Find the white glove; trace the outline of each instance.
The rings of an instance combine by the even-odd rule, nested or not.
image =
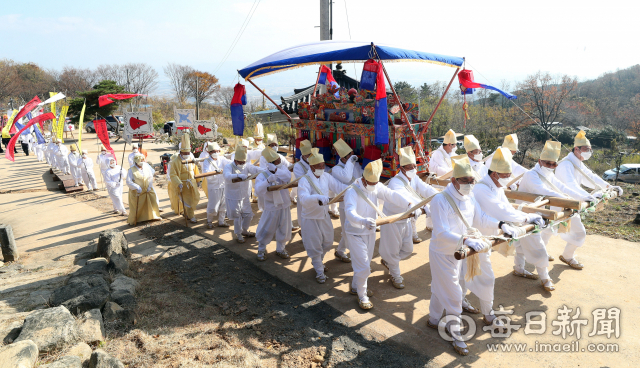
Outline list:
[[[501,228],[504,234],[514,237],[513,236],[518,233],[514,227],[507,224],[502,224]]]
[[[178,186],[181,191],[182,191],[183,187],[183,184],[179,184],[179,186]]]
[[[525,222],[532,223],[533,223],[541,227],[544,226],[544,220],[541,215],[535,214],[528,214],[527,217],[527,221]]]
[[[464,244],[477,252],[479,252],[489,246],[488,245],[488,244],[480,239],[468,238],[464,241]]]
[[[623,189],[619,186],[614,186],[611,188],[618,191],[618,196],[622,196],[623,194]]]
[[[323,205],[326,205],[330,200],[328,196],[322,195],[317,195],[316,199],[317,198]]]
[[[423,210],[421,208],[414,211],[414,217],[416,221],[419,217],[419,216],[423,214]]]
[[[430,207],[427,205],[423,206],[422,209],[423,209],[425,214],[427,217],[431,217]]]
[[[268,170],[273,172],[276,171],[277,167],[272,163],[267,163],[267,168]]]
[[[151,192],[152,190],[152,186],[151,185],[147,188],[147,192]]]
[[[588,202],[592,202],[596,201],[596,198],[594,196],[590,195],[587,196],[582,200]]]
[[[600,191],[598,191],[596,192],[592,195],[596,197],[595,198],[599,199],[603,197],[603,193]]]
[[[371,218],[366,218],[365,221],[365,225],[367,229],[372,230],[376,228],[376,223],[375,219]]]
[[[278,179],[274,176],[276,175],[271,175],[267,178],[267,182],[271,184],[274,184],[277,180]]]
[[[518,185],[516,184],[512,184],[509,188],[510,190],[515,191],[518,189]]]
[[[237,174],[237,178],[242,179],[240,180],[245,180],[249,177],[245,174]]]
[[[358,158],[354,153],[353,155],[349,157],[349,161],[352,161],[354,164],[358,159]]]
[[[138,187],[137,190],[138,195],[142,193],[142,188],[140,187]]]

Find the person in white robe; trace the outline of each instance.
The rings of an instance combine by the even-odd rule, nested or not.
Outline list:
[[[123,183],[126,177],[126,172],[118,165],[116,165],[115,159],[111,158],[109,161],[109,168],[105,172],[105,182],[109,196],[112,201],[114,212],[119,215],[126,216],[128,215],[124,207],[122,198],[123,190]]]
[[[601,199],[606,191],[611,190],[616,190],[620,196],[624,191],[618,186],[612,186],[588,168],[583,162],[587,160],[591,157],[592,151],[591,145],[584,131],[580,131],[574,139],[574,146],[571,152],[563,159],[559,162],[554,174],[565,186],[570,188],[575,192],[580,194],[583,199],[589,196]],[[573,216],[571,223],[571,231],[563,238],[567,243],[563,253],[559,258],[564,263],[576,269],[582,269],[584,266],[575,259],[575,253],[578,248],[584,245],[587,236],[582,235],[585,231],[579,216]],[[583,189],[582,186],[592,189],[591,194]],[[574,232],[575,227],[575,236],[569,235]]]
[[[69,151],[69,150],[66,146],[61,143],[61,140],[58,140],[58,149],[56,152],[57,159],[58,165],[59,170],[65,174],[70,174],[70,167],[68,159]]]
[[[247,158],[248,163],[254,165],[259,165],[262,151],[265,147],[263,140],[264,136],[263,127],[261,123],[257,123],[255,127],[255,132],[253,137],[250,142],[250,150],[248,151]],[[259,211],[262,211],[264,206],[262,201],[257,194],[253,191],[252,203],[258,203],[258,207]]]
[[[75,144],[70,146],[71,153],[67,157],[70,168],[70,172],[75,182],[75,187],[79,186],[82,182],[82,176],[81,169],[79,166],[80,156],[77,151]]]
[[[430,159],[428,168],[430,174],[433,174],[439,177],[452,171],[452,166],[451,157],[454,156],[457,148],[457,142],[455,132],[451,129],[445,134],[443,144],[438,149],[432,152]]]
[[[368,278],[371,272],[370,265],[373,255],[376,237],[376,217],[384,217],[377,205],[378,200],[395,203],[405,211],[409,209],[410,203],[403,195],[388,188],[378,181],[382,172],[382,161],[378,159],[367,164],[362,177],[355,181],[346,192],[344,196],[346,221],[344,233],[346,238],[347,245],[351,253],[351,263],[354,273],[350,292],[358,297],[359,307],[366,310],[374,307],[369,298],[373,294],[368,289],[367,285]]]
[[[497,230],[502,227],[504,232],[504,225],[484,212],[474,197],[472,192],[475,184],[475,175],[467,157],[454,161],[451,183],[447,185],[442,192],[434,197],[430,206],[434,227],[429,247],[429,260],[431,272],[431,298],[429,308],[429,318],[427,322],[428,327],[437,329],[445,310],[450,324],[448,328],[453,338],[453,348],[461,355],[468,355],[467,346],[460,337],[460,315],[463,309],[463,298],[461,284],[465,276],[462,272],[463,261],[455,259],[454,254],[463,244],[479,252],[485,250],[490,247],[489,243],[478,237],[477,229],[481,228],[493,231],[493,235],[497,234]]]
[[[403,278],[400,269],[400,261],[410,256],[413,252],[413,231],[410,219],[406,219],[381,226],[379,251],[382,259],[381,263],[389,270],[392,284],[395,288],[401,289],[405,287]],[[438,191],[417,177],[416,157],[411,146],[406,146],[399,151],[400,161],[400,172],[388,181],[387,188],[399,194],[409,201],[412,206],[438,193]],[[400,203],[384,201],[383,213],[387,216],[403,213],[407,210]],[[418,217],[422,214],[430,215],[429,205],[425,204],[413,217]]]
[[[332,169],[331,175],[345,185],[351,185],[358,179],[362,177],[363,171],[361,167],[357,162],[358,158],[353,152],[352,148],[343,140],[339,139],[333,145],[340,158],[337,163]],[[344,262],[352,262],[346,252],[347,248],[345,233],[344,233],[346,217],[345,216],[345,205],[344,201],[339,203],[338,209],[341,226],[341,238],[338,246],[334,254],[336,258]]]
[[[262,169],[253,165],[247,164],[247,148],[241,145],[238,145],[234,154],[234,160],[223,168],[223,174],[225,182],[225,199],[227,206],[227,212],[228,216],[234,223],[233,228],[237,243],[245,243],[245,237],[254,237],[255,233],[249,231],[249,226],[254,215],[252,209],[250,199],[250,183],[249,176],[259,173]],[[241,181],[234,183],[232,179],[240,179]]]
[[[227,210],[225,196],[225,180],[223,174],[219,174],[206,177],[206,187],[208,203],[207,204],[207,227],[211,229],[215,226],[226,227],[230,226],[225,220]],[[207,146],[207,158],[202,163],[203,169],[203,173],[217,172],[222,173],[224,167],[233,162],[227,159],[222,155],[220,146],[215,142],[210,142]],[[214,224],[214,222],[217,216],[217,220]]]
[[[518,152],[518,140],[516,133],[505,136],[502,146],[497,148],[508,148],[513,156]],[[511,160],[512,168],[512,179],[516,178],[530,170],[528,170],[521,165],[516,162],[517,161]],[[485,160],[485,165],[487,168],[491,166],[491,162],[495,151]],[[521,179],[511,185],[510,188],[512,190],[517,190],[519,184]]]
[[[262,168],[263,172],[256,177],[255,190],[258,195],[264,202],[263,212],[257,227],[256,238],[258,242],[258,250],[257,257],[260,262],[266,260],[266,247],[275,237],[276,243],[276,255],[284,259],[291,258],[286,249],[286,245],[291,238],[291,212],[290,208],[291,204],[289,196],[286,189],[277,191],[268,192],[268,187],[275,185],[282,185],[290,182],[291,174],[283,163],[282,157],[275,151],[269,147],[262,150],[262,155],[268,163]]]
[[[300,149],[301,153],[300,160],[293,165],[293,171],[292,171],[294,179],[296,179],[304,175],[309,172],[310,168],[307,160],[311,153],[312,147],[310,140],[303,140],[300,144]],[[300,220],[301,216],[301,206],[297,200],[292,200],[296,205],[296,210],[298,222],[298,226],[302,227]],[[299,192],[296,196],[299,197]],[[298,187],[299,189],[299,182]]]
[[[134,158],[138,153],[139,155],[139,148],[138,143],[133,143],[132,146],[132,150],[128,158],[129,167],[133,167],[135,165]]]
[[[334,230],[331,218],[328,213],[329,192],[340,193],[347,187],[330,175],[325,173],[325,164],[323,155],[318,152],[318,148],[312,148],[307,156],[309,166],[306,173],[301,173],[302,178],[298,182],[298,199],[299,221],[303,245],[310,259],[316,273],[316,282],[325,283],[327,279],[323,262],[324,255],[331,249],[334,239]],[[296,166],[303,165],[301,160]]]
[[[88,150],[82,150],[82,154],[78,162],[78,167],[80,168],[82,177],[88,191],[89,190],[98,191],[97,183],[93,169],[94,165],[92,159],[88,155]]]
[[[97,163],[100,170],[101,175],[103,179],[103,182],[106,182],[105,174],[106,172],[109,168],[109,163],[111,159],[115,159],[115,155],[107,150],[105,146],[102,143],[100,146],[100,153],[97,158]]]
[[[53,137],[50,142],[48,146],[49,146],[49,154],[51,161],[50,165],[54,168],[59,170],[57,157],[56,152],[58,151],[57,138]]]
[[[472,135],[465,135],[464,138],[464,146],[466,153],[469,158],[472,168],[476,174],[476,181],[479,181],[487,174],[488,168],[483,161],[483,156],[482,152],[481,147],[478,140]]]
[[[38,144],[37,139],[34,146],[34,148],[38,161],[41,162],[45,160],[45,154],[44,150],[46,143],[39,143]]]

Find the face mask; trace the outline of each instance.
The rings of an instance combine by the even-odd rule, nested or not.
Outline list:
[[[507,187],[507,185],[511,180],[511,178],[509,177],[505,178],[498,178],[498,183],[499,183],[501,187]]]
[[[240,170],[244,169],[245,165],[243,164],[241,165],[236,165],[239,170]]]
[[[115,168],[116,164],[114,163],[112,164],[110,164],[109,167],[111,168]]]
[[[324,174],[324,170],[322,169],[315,169],[314,171],[314,175],[318,177],[319,178]]]
[[[413,170],[406,171],[405,174],[409,179],[411,179],[415,178],[417,174],[417,170],[415,169],[411,169]]]
[[[374,185],[367,185],[366,188],[366,190],[370,192],[374,192],[376,190],[376,186]]]
[[[101,151],[101,155],[105,155],[107,153],[105,151]]]
[[[458,191],[463,195],[469,195],[472,191],[474,187],[474,184],[460,184],[460,188]]]
[[[592,152],[581,152],[582,159],[586,161],[587,160],[592,156]]]
[[[473,160],[480,162],[482,160],[483,156],[483,154],[478,154],[473,156]]]
[[[216,159],[218,158],[218,153],[212,153],[210,154],[211,158]]]
[[[547,167],[541,166],[542,171],[545,176],[552,175],[554,174],[554,169],[549,168]]]
[[[137,153],[138,151],[137,147],[136,149],[135,147],[133,150],[133,153]]]

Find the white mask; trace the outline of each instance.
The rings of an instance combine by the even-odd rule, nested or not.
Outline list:
[[[582,159],[586,161],[587,160],[592,156],[592,152],[581,152]]]
[[[411,169],[413,170],[406,171],[405,174],[409,179],[412,179],[416,177],[417,173],[417,169]]]
[[[314,171],[314,175],[319,178],[323,175],[325,171],[322,169],[315,169]]]
[[[376,188],[376,185],[367,185],[366,188],[366,190],[370,192],[374,192]]]
[[[541,169],[544,175],[546,176],[553,175],[555,170],[547,167],[541,166]]]
[[[217,159],[218,157],[218,153],[211,153],[210,156],[212,159]]]
[[[135,147],[132,151],[134,152],[132,153],[137,153],[138,151],[137,147],[136,149]]]
[[[243,164],[241,165],[236,165],[239,170],[240,170],[244,169],[245,165]]]
[[[501,187],[507,187],[508,184],[511,180],[511,178],[509,177],[505,178],[498,178],[498,183],[499,183]]]
[[[469,195],[472,191],[474,187],[474,184],[460,184],[460,188],[458,191],[463,195]]]
[[[106,155],[106,151],[101,151],[101,155]]]
[[[481,154],[473,155],[473,160],[480,162],[482,160],[483,156],[482,152]]]

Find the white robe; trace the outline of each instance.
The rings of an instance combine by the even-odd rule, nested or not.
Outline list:
[[[256,234],[256,238],[258,242],[258,252],[266,252],[266,248],[275,236],[276,242],[276,251],[281,252],[285,250],[286,243],[291,239],[291,212],[290,207],[291,203],[287,189],[283,190],[270,192],[266,189],[270,186],[286,184],[290,181],[291,174],[284,163],[277,167],[275,174],[268,171],[264,171],[256,178],[255,187],[255,192],[264,202],[263,214],[261,215]]]
[[[224,176],[221,174],[206,177],[207,197],[208,201],[207,206],[207,222],[212,223],[217,215],[218,218],[218,223],[223,225],[227,210],[225,196],[225,183]],[[223,157],[219,157],[215,160],[210,157],[207,152],[207,158],[202,163],[204,173],[223,170],[225,166],[231,163],[231,161]]]
[[[292,172],[293,174],[294,179],[296,179],[310,171],[310,167],[307,162],[301,159],[301,160],[295,163],[293,167],[294,167]],[[298,201],[296,206],[296,210],[298,222],[300,225],[301,216],[301,212],[300,210],[301,206],[299,201]],[[299,193],[296,193],[298,196],[299,198]],[[330,194],[326,193],[324,194],[328,195]],[[299,183],[298,186],[299,188]]]
[[[330,191],[337,193],[341,192],[346,186],[338,181],[330,175],[325,173],[318,179],[313,173],[309,172],[308,174],[298,181],[298,197],[299,223],[301,227],[303,244],[308,255],[317,274],[320,275],[324,273],[323,258],[326,253],[332,247],[334,239],[334,231],[332,223],[328,213],[328,206],[324,205],[319,205],[318,196],[322,195],[327,196]],[[317,193],[309,183],[308,180],[312,180],[321,193]]]
[[[88,156],[83,159],[81,155],[78,163],[78,167],[80,168],[83,180],[88,190],[98,189],[97,183],[93,169],[94,165],[92,159]]]
[[[139,152],[137,149],[136,151],[129,154],[128,159],[129,167],[133,167],[135,165],[134,158],[136,154],[139,154]]]
[[[244,167],[236,172],[235,165],[232,161],[223,168],[223,175],[225,182],[225,198],[227,209],[228,217],[234,221],[234,232],[236,235],[247,232],[253,217],[253,213],[250,201],[251,181],[246,180],[233,184],[232,179],[237,178],[239,174],[250,176],[261,171],[258,167],[247,163]]]
[[[38,161],[41,162],[43,161],[45,156],[44,154],[44,150],[45,144],[35,144],[34,148]]]
[[[442,144],[437,150],[433,151],[429,163],[429,172],[437,176],[441,176],[449,172],[453,169],[452,164],[451,156],[445,151]]]
[[[530,170],[523,167],[523,166],[512,160],[511,161],[512,174],[511,177],[512,179],[519,176],[520,175],[525,173]],[[492,161],[493,155],[495,154],[495,150],[484,163],[486,168],[490,169]],[[514,185],[520,183],[522,179],[521,179],[515,182]],[[499,147],[497,148],[501,148],[503,147]]]
[[[69,150],[66,146],[61,144],[56,152],[56,154],[58,165],[58,169],[64,173],[70,173],[70,167],[68,159]]]
[[[463,298],[461,285],[464,281],[464,274],[462,274],[462,261],[456,260],[453,254],[458,250],[459,242],[467,228],[444,196],[441,194],[434,197],[430,206],[434,227],[429,248],[429,256],[432,280],[431,285],[432,295],[430,305],[430,319],[440,319],[444,310],[449,315],[459,316],[462,311],[462,304]],[[450,195],[467,222],[475,228],[492,229],[497,232],[499,222],[484,212],[476,201],[473,194],[466,196],[461,195],[451,183],[443,191]]]
[[[111,199],[113,204],[114,210],[121,212],[125,212],[124,204],[122,200],[123,188],[123,181],[126,177],[127,173],[122,170],[118,164],[114,168],[110,168],[105,171],[105,181],[108,193]]]
[[[75,181],[76,186],[80,184],[82,180],[82,175],[80,167],[78,166],[80,159],[80,155],[78,155],[78,154],[73,152],[68,155],[67,159],[70,167],[70,172],[73,177]]]
[[[381,226],[379,251],[382,258],[388,263],[391,276],[398,279],[401,275],[400,268],[400,260],[404,259],[413,253],[413,238],[412,223],[410,219],[405,219],[394,223]],[[397,192],[410,202],[412,206],[424,199],[438,193],[438,191],[418,178],[410,180],[400,171],[395,177],[390,180],[387,186],[390,190]],[[407,209],[402,206],[398,203],[385,201],[383,208],[383,213],[387,216],[405,212]],[[405,186],[403,180],[422,198],[415,197]]]
[[[469,159],[472,168],[477,175],[476,180],[478,181],[482,179],[488,172],[488,167],[481,161],[475,161],[471,159]]]
[[[349,160],[345,164],[338,160],[338,163],[332,169],[331,175],[345,185],[349,185],[361,177],[362,177],[363,171],[360,165],[356,162],[355,163]],[[344,206],[344,201],[339,202],[338,208],[340,216],[341,230],[341,238],[337,250],[340,253],[344,254],[347,248],[345,235],[344,232],[344,225],[346,220]]]
[[[377,219],[377,213],[375,209],[357,193],[355,187],[359,188],[372,203],[377,206],[377,200],[383,200],[385,203],[392,202],[405,211],[410,208],[410,202],[400,193],[389,189],[381,183],[377,183],[373,192],[369,191],[362,185],[362,178],[354,183],[353,187],[347,190],[344,197],[346,221],[344,229],[347,245],[351,253],[351,263],[354,273],[352,284],[352,289],[356,289],[360,300],[366,296],[367,284],[367,280],[370,273],[370,263],[372,258],[375,245],[376,231],[375,227],[370,230],[367,226],[367,219]]]

